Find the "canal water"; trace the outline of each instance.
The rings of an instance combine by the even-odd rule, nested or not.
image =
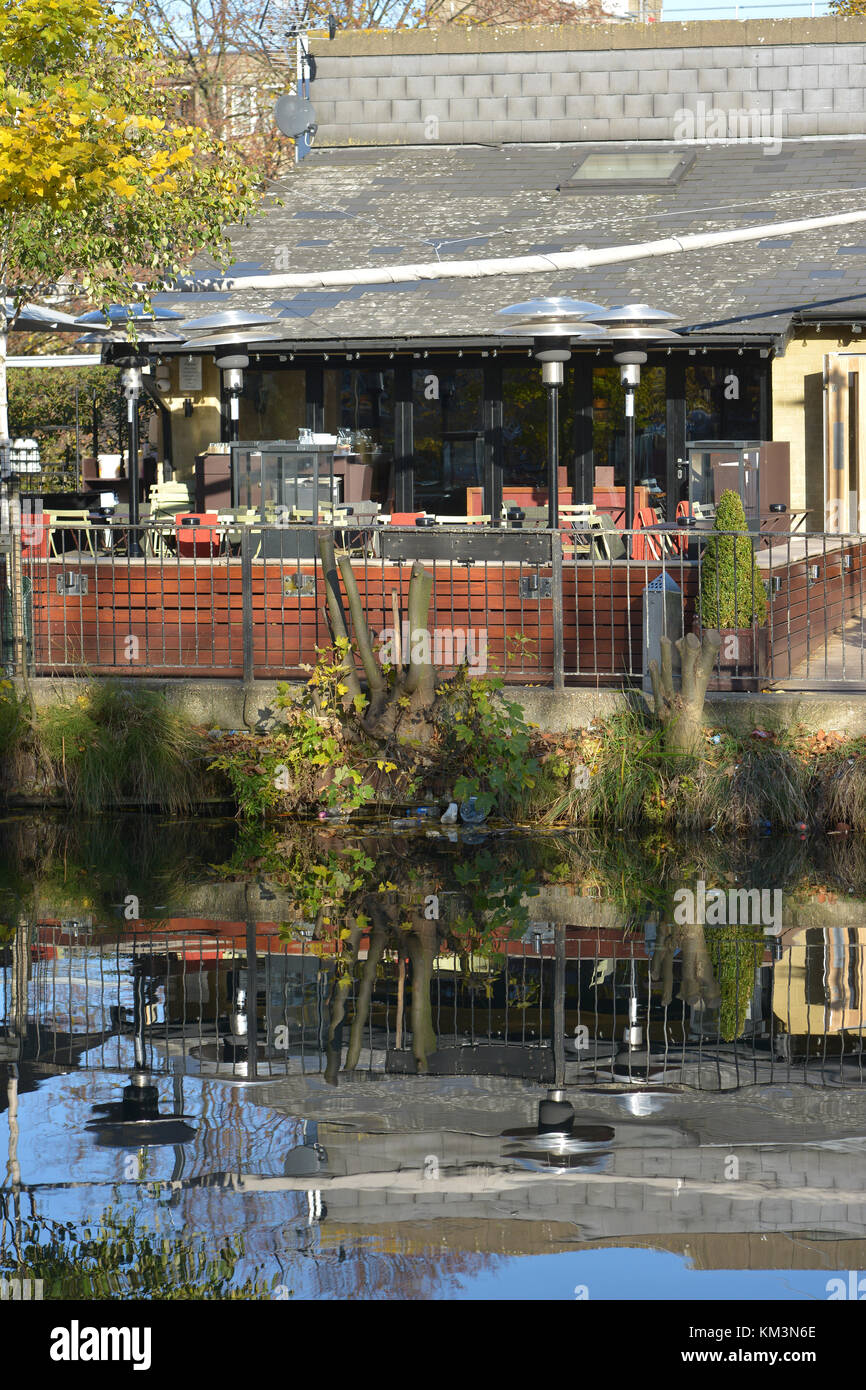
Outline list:
[[[483,1299],[829,1299],[866,1264],[866,1089],[863,1066],[866,851],[854,837],[765,836],[735,842],[443,825],[420,816],[389,822],[242,828],[232,822],[128,817],[87,820],[21,815],[0,822],[0,1279],[31,1279],[44,1298]],[[565,1117],[549,1128],[544,1105],[553,1087],[563,1092]]]

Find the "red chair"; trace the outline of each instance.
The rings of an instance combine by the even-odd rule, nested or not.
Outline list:
[[[24,505],[21,514],[21,527],[22,557],[29,560],[48,557],[48,550],[50,530],[50,515],[46,512],[35,513]]]
[[[689,534],[688,529],[680,532],[671,533],[669,537],[672,548],[676,553],[683,554],[687,549],[689,542]],[[692,510],[691,503],[687,500],[680,500],[677,504],[675,515],[675,520],[683,520],[692,516]]]
[[[219,553],[221,542],[219,520],[217,512],[208,513],[184,513],[175,515],[177,547],[178,555],[187,557],[203,555],[212,556]]]
[[[658,521],[652,508],[641,508],[634,518],[633,529],[635,533],[632,538],[632,559],[639,560],[660,560],[662,556],[662,546],[660,537],[651,535],[641,536],[637,532],[657,526]]]

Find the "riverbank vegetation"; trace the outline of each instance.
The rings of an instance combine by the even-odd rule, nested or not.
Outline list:
[[[730,834],[815,830],[842,835],[866,832],[866,738],[792,730],[704,728],[698,756],[672,755],[660,725],[637,694],[628,709],[581,729],[555,735],[533,727],[497,677],[469,678],[464,671],[440,686],[433,714],[433,734],[423,745],[371,738],[358,718],[354,699],[346,700],[341,675],[344,652],[324,653],[300,696],[283,687],[267,731],[225,733],[192,725],[155,690],[109,681],[83,685],[75,697],[38,710],[34,718],[9,681],[0,684],[0,762],[6,802],[68,806],[89,814],[124,806],[149,807],[178,814],[201,808],[232,810],[244,821],[401,815],[416,807],[435,820],[450,802],[476,798],[476,811],[494,823]]]

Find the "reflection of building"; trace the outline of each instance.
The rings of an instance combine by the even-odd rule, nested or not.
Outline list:
[[[783,939],[783,953],[774,968],[774,1012],[789,1034],[799,1038],[839,1036],[846,1032],[861,1033],[866,1027],[864,1011],[864,947],[866,943],[866,928],[851,926],[807,929],[789,933]]]

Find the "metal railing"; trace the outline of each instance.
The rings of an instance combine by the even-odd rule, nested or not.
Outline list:
[[[127,524],[57,525],[34,530],[21,550],[22,604],[14,605],[7,578],[0,613],[6,670],[14,666],[13,618],[25,624],[30,671],[40,674],[102,674],[263,677],[300,676],[329,642],[325,580],[317,545],[324,534],[349,556],[371,632],[381,651],[394,649],[394,595],[404,628],[410,573],[416,559],[431,573],[430,633],[433,663],[445,673],[466,662],[471,674],[502,673],[507,680],[553,684],[637,684],[645,677],[644,594],[662,588],[663,630],[673,638],[719,625],[724,635],[714,686],[752,691],[779,682],[792,689],[866,688],[866,628],[864,624],[864,535],[773,531],[751,536],[668,527],[623,531],[524,529],[469,525],[402,526],[354,524],[350,518],[332,525],[222,521],[212,526],[180,527],[172,520],[144,523],[133,531]],[[728,571],[703,565],[708,548],[730,541]],[[765,619],[751,622],[757,587],[766,594]]]
[[[236,936],[215,921],[207,933],[170,928],[153,933],[140,923],[132,939],[79,921],[18,928],[0,954],[0,1061],[35,1062],[60,1070],[124,1071],[136,1066],[160,1074],[255,1078],[347,1071],[436,1074],[517,1076],[547,1082],[559,1076],[574,1084],[676,1083],[707,1090],[773,1084],[864,1085],[864,950],[860,929],[811,929],[727,942],[717,953],[711,927],[683,941],[659,936],[533,924],[522,938],[459,960],[445,944],[419,970],[395,948],[382,954],[372,989],[364,986],[364,960],[344,978],[340,942],[312,942],[312,929],[298,923],[291,940],[281,940],[273,924],[250,923]]]
[[[326,612],[326,581],[318,549],[321,536],[332,537],[339,552],[348,553],[372,637],[385,659],[394,649],[395,611],[400,614],[402,651],[409,654],[406,607],[413,561],[420,560],[432,577],[429,629],[434,665],[446,672],[466,663],[473,674],[503,672],[508,679],[545,680],[562,667],[562,601],[561,548],[559,532],[519,532],[472,526],[436,526],[435,531],[394,526],[228,523],[191,529],[171,522],[48,527],[23,552],[30,668],[38,674],[149,674],[265,676],[300,675],[331,642]],[[3,635],[10,638],[8,613]]]

